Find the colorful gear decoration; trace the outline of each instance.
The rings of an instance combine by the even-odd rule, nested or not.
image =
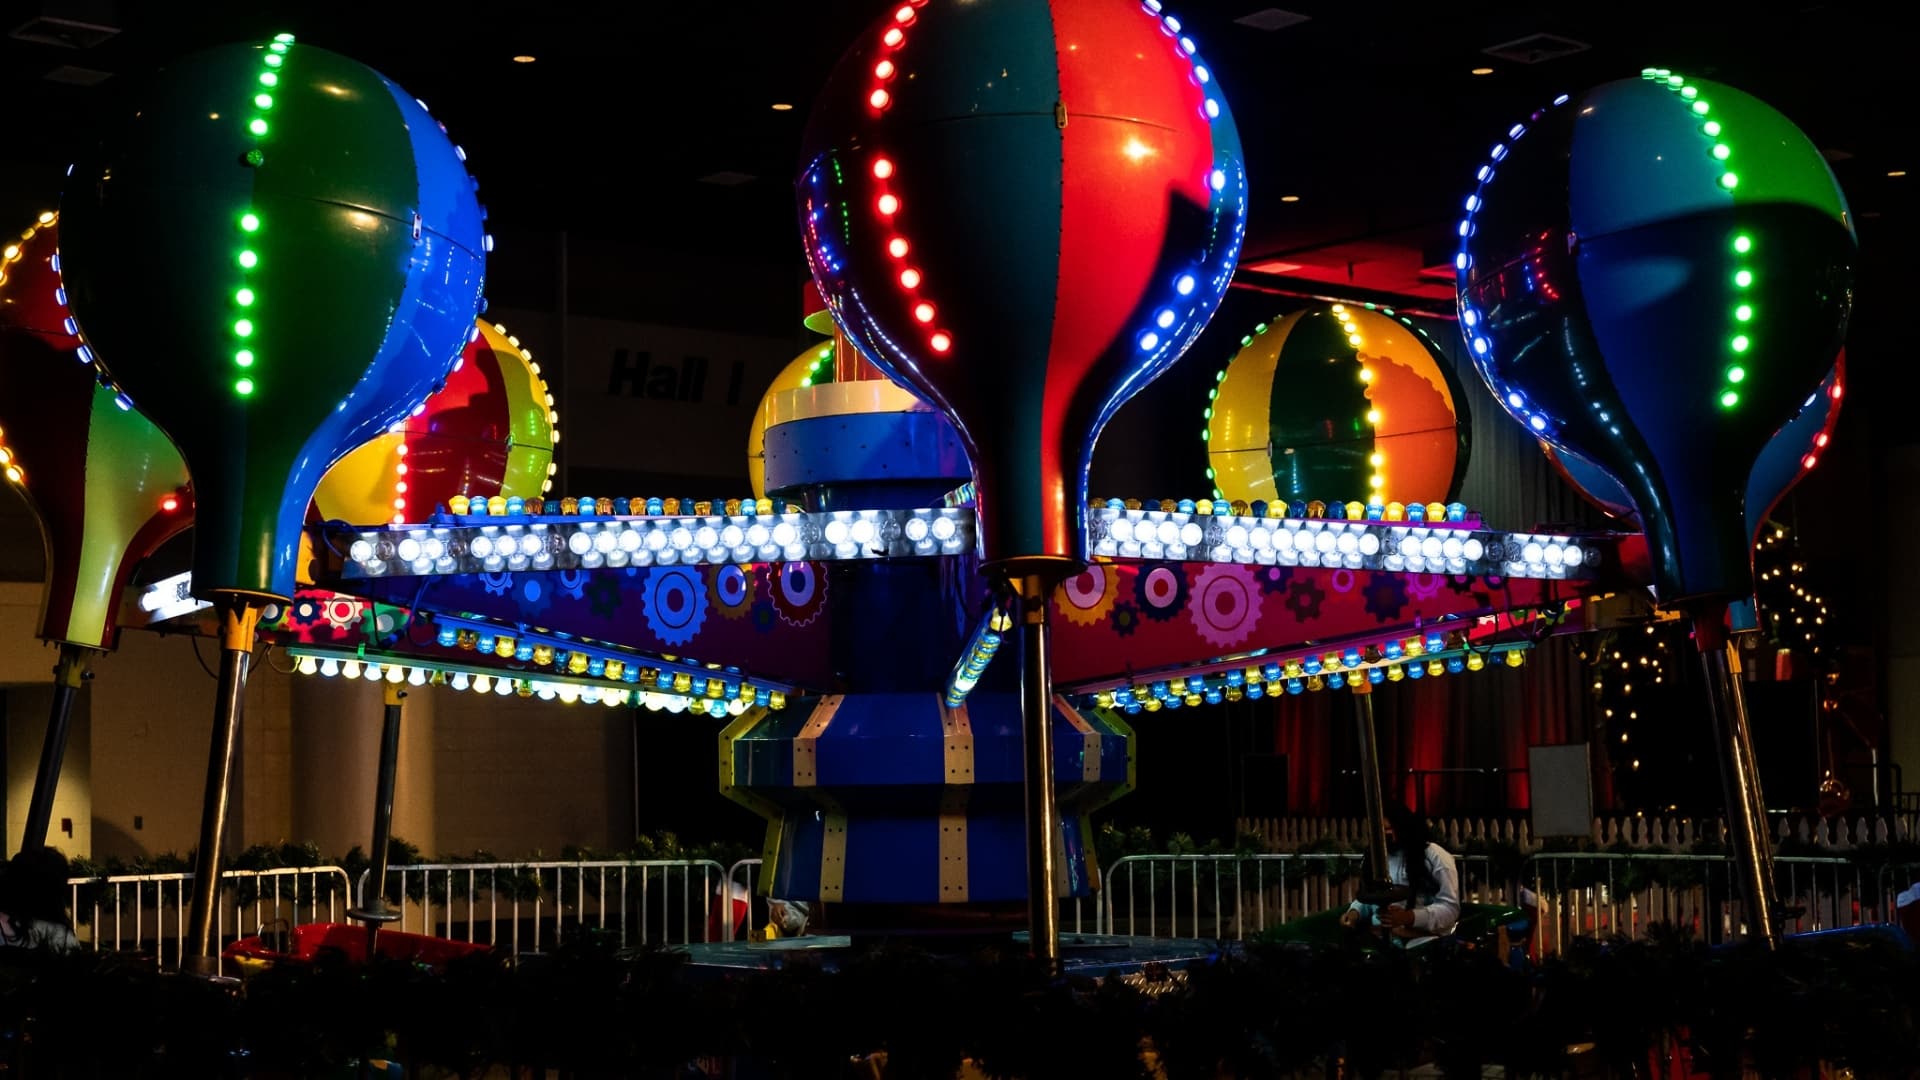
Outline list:
[[[1365,588],[1365,610],[1382,623],[1398,620],[1409,602],[1407,582],[1402,575],[1376,572],[1371,574],[1369,582]]]
[[[561,572],[558,576],[559,589],[574,599],[582,599],[590,576],[586,570],[568,570]]]
[[[1290,583],[1286,605],[1298,621],[1310,621],[1320,618],[1322,605],[1327,595],[1311,577]]]
[[[1441,574],[1418,574],[1413,576],[1408,584],[1409,595],[1415,599],[1422,600],[1430,599],[1438,595],[1444,578]]]
[[[708,604],[706,588],[695,571],[684,567],[655,567],[648,575],[642,591],[643,612],[649,628],[662,643],[669,645],[683,645],[697,635],[705,620]]]
[[[338,631],[344,631],[359,623],[362,616],[362,602],[355,598],[335,595],[322,602],[321,613],[326,622]]]
[[[511,589],[513,581],[513,576],[511,572],[501,573],[484,573],[480,575],[483,586],[489,594],[499,596],[507,595]]]
[[[1172,619],[1186,607],[1190,595],[1189,584],[1183,571],[1175,564],[1158,564],[1140,573],[1135,582],[1135,592],[1140,614],[1149,619],[1164,621]]]
[[[714,610],[722,617],[729,620],[735,620],[747,614],[752,602],[752,585],[745,571],[740,566],[728,564],[719,568],[709,579],[710,598]]]
[[[1256,570],[1256,576],[1263,594],[1268,594],[1286,591],[1292,578],[1294,571],[1292,567],[1274,565],[1261,567]]]
[[[1197,576],[1193,586],[1194,602],[1187,606],[1187,613],[1199,636],[1215,647],[1225,649],[1241,644],[1252,636],[1262,615],[1260,595],[1253,573],[1244,566],[1222,563],[1207,565]]]
[[[1056,607],[1060,614],[1075,626],[1092,626],[1106,618],[1118,599],[1119,587],[1119,574],[1116,567],[1109,565],[1094,565],[1065,581],[1057,594]]]
[[[1329,579],[1329,584],[1332,590],[1337,593],[1347,593],[1352,591],[1356,583],[1354,571],[1343,568],[1334,571]]]
[[[797,627],[804,627],[812,623],[826,605],[827,581],[820,564],[809,562],[768,564],[764,581],[765,592],[779,618],[788,624]]]
[[[751,616],[752,624],[756,632],[764,633],[772,630],[778,621],[772,602],[767,599],[754,600],[751,606]]]
[[[617,579],[609,576],[602,575],[591,578],[585,589],[589,612],[594,615],[603,619],[612,619],[622,602],[622,593]]]
[[[1115,634],[1122,637],[1129,636],[1138,628],[1140,620],[1139,611],[1130,603],[1116,603],[1110,614],[1110,624]]]

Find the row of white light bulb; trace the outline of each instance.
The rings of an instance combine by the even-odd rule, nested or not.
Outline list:
[[[561,544],[583,568],[790,561],[827,557],[847,559],[909,553],[889,551],[893,539],[903,539],[914,555],[958,554],[967,550],[969,539],[961,510],[918,510],[901,522],[881,511],[840,511],[815,515],[787,514],[773,520],[743,517],[584,522],[574,526],[485,526],[465,541],[465,552],[490,572],[552,569]],[[463,572],[451,529],[405,529],[397,541],[388,534],[364,534],[350,544],[348,556],[370,575],[385,574],[395,559],[413,574]]]
[[[688,696],[614,686],[584,686],[573,683],[533,680],[530,684],[534,696],[541,700],[605,705],[615,707],[636,703],[653,711],[684,712],[694,703]],[[410,685],[418,688],[427,685],[431,669],[395,664],[382,665],[372,661],[363,663],[356,659],[317,658],[308,654],[299,658],[296,668],[301,674]],[[463,671],[449,673],[447,684],[452,690],[511,697],[517,690],[516,680],[508,676],[472,675]],[[737,716],[744,712],[748,703],[736,697],[726,702],[727,713]]]

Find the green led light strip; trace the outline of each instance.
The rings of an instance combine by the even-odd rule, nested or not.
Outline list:
[[[1749,258],[1755,247],[1754,237],[1743,231],[1737,231],[1728,241],[1735,260],[1730,282],[1735,293],[1731,310],[1732,323],[1727,344],[1731,356],[1724,372],[1725,382],[1716,399],[1722,408],[1733,409],[1741,400],[1739,386],[1749,375],[1743,360],[1753,347],[1752,324],[1756,311],[1744,294],[1753,286],[1755,277]],[[1710,103],[1699,96],[1698,88],[1687,84],[1683,77],[1663,68],[1642,70],[1642,78],[1658,82],[1686,102],[1691,112],[1702,119],[1699,131],[1711,143],[1709,153],[1722,168],[1718,181],[1720,188],[1730,193],[1738,187],[1740,180],[1730,163],[1732,147],[1721,139],[1723,127],[1719,121],[1707,118],[1712,111]]]
[[[233,385],[235,393],[242,398],[252,395],[257,386],[252,371],[258,359],[252,345],[256,327],[253,310],[259,298],[251,272],[259,268],[259,256],[253,245],[253,238],[264,226],[257,209],[246,208],[235,219],[241,245],[235,256],[240,279],[230,296],[233,317],[231,328],[235,348],[233,359],[240,372]],[[285,33],[274,36],[263,57],[265,68],[257,78],[260,88],[252,98],[253,111],[247,115],[244,130],[251,143],[245,159],[256,168],[263,159],[258,144],[271,130],[267,115],[274,106],[273,90],[279,82],[278,70],[282,65],[294,36]]]

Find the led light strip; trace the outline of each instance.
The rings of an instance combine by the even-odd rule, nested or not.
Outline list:
[[[256,208],[248,207],[237,215],[236,222],[241,248],[237,253],[238,281],[231,297],[234,312],[231,330],[234,341],[233,361],[240,372],[233,383],[234,392],[241,397],[251,396],[257,386],[253,371],[257,358],[251,344],[255,329],[253,308],[258,298],[251,273],[259,267],[259,256],[253,245],[253,237],[264,224]],[[252,99],[253,110],[247,114],[245,133],[253,142],[245,158],[256,168],[264,158],[259,147],[269,133],[270,126],[267,116],[274,104],[273,92],[280,80],[279,72],[294,37],[283,33],[275,36],[262,57],[264,68],[257,76],[259,87]]]
[[[996,606],[987,613],[971,638],[965,652],[951,674],[944,701],[948,708],[958,708],[976,685],[993,659],[1002,643],[1004,634],[1011,629],[1012,621],[1006,610]]]
[[[478,620],[435,614],[436,643],[444,648],[459,648],[552,670],[556,676],[588,677],[626,684],[640,689],[730,701],[737,698],[749,705],[783,708],[794,688],[787,684],[761,679],[716,665],[703,665],[683,657],[675,661],[621,652]]]
[[[1148,326],[1136,328],[1134,340],[1139,351],[1153,356],[1153,363],[1190,342],[1205,325],[1201,304],[1189,304],[1183,313],[1175,307],[1197,293],[1200,275],[1207,273],[1208,267],[1194,266],[1177,272],[1170,283],[1173,295],[1166,304],[1155,309]],[[1211,126],[1224,111],[1210,89],[1213,75],[1197,57],[1197,45],[1190,36],[1182,35],[1182,23],[1175,16],[1164,14],[1161,0],[1142,0],[1142,11],[1157,22],[1179,60],[1190,65],[1190,75],[1203,92],[1200,115]],[[1208,282],[1216,293],[1236,262],[1245,225],[1242,217],[1233,240],[1222,253],[1222,261]],[[1211,163],[1201,179],[1215,201],[1233,197],[1226,194],[1229,176],[1217,163]]]
[[[779,561],[847,561],[963,554],[974,549],[974,516],[962,507],[941,509],[845,511],[766,515],[586,518],[357,530],[348,535],[347,578],[686,565],[746,564]]]
[[[1467,249],[1468,240],[1475,232],[1474,216],[1482,207],[1486,187],[1493,179],[1499,164],[1509,152],[1511,144],[1525,135],[1528,123],[1539,123],[1547,114],[1547,109],[1540,109],[1531,114],[1527,122],[1514,124],[1508,131],[1506,141],[1494,144],[1487,159],[1476,172],[1477,189],[1464,200],[1465,215],[1458,224],[1457,230],[1460,246],[1455,258],[1460,325],[1474,355],[1480,358],[1488,357],[1492,348],[1491,342],[1479,329],[1483,314],[1465,299],[1466,276],[1472,265],[1472,258]],[[1523,392],[1503,382],[1494,390],[1534,433],[1547,434],[1550,423],[1547,414],[1535,410]],[[1558,108],[1570,101],[1570,94],[1560,94],[1553,99],[1549,108]],[[1492,372],[1490,367],[1478,365],[1483,372]],[[1610,419],[1602,412],[1600,420],[1607,423]]]
[[[1330,665],[1315,658],[1232,668],[1220,674],[1180,677],[1143,684],[1137,683],[1080,695],[1082,700],[1102,708],[1119,708],[1130,714],[1290,694],[1348,688],[1362,681],[1374,684],[1484,670],[1488,657],[1501,656],[1509,667],[1522,667],[1529,642],[1508,642],[1480,648],[1459,647],[1430,650],[1417,648],[1394,659],[1359,660],[1357,650],[1347,650],[1358,661],[1350,665],[1329,654]]]
[[[1266,518],[1153,510],[1117,510],[1110,507],[1089,512],[1089,542],[1096,557],[1124,560],[1162,560],[1377,570],[1398,573],[1443,573],[1459,575],[1501,575],[1514,578],[1583,580],[1594,575],[1612,541],[1605,537],[1500,532],[1447,523],[1401,524],[1337,519]]]
[[[551,389],[544,378],[540,365],[532,357],[531,350],[525,347],[516,336],[509,333],[504,325],[496,323],[494,327],[519,353],[538,383],[548,417],[551,444],[556,447],[560,440],[559,418]],[[542,485],[542,494],[551,491],[553,478],[557,473],[557,464],[550,461],[547,470],[547,476]],[[463,361],[457,359],[455,365],[455,371]],[[464,151],[461,155],[464,161]]]
[[[886,242],[886,254],[900,265],[896,280],[902,291],[922,297],[923,272],[909,260],[913,245],[897,224],[902,202],[892,189],[898,170],[896,163],[884,153],[876,153],[868,169],[877,182],[874,206],[879,215],[895,227]],[[869,108],[876,118],[884,114],[893,102],[893,92],[886,87],[898,74],[898,66],[891,56],[903,48],[907,39],[906,29],[917,20],[916,9],[925,4],[927,0],[911,0],[895,9],[892,25],[882,34],[881,44],[887,53],[873,68],[875,84],[868,97]],[[911,308],[914,321],[926,331],[927,346],[935,354],[944,356],[952,351],[953,339],[950,331],[937,327],[938,308],[929,299],[918,299]]]
[[[741,714],[752,705],[737,698],[729,701],[559,677],[526,678],[486,668],[422,662],[409,658],[379,654],[298,646],[285,650],[297,660],[295,669],[299,674],[421,686],[445,684],[453,689],[502,696],[536,697],[548,701],[640,707],[677,713],[691,709],[717,717]],[[780,704],[765,707],[784,708],[784,695]]]

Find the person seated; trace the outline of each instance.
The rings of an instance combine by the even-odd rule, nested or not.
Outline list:
[[[65,856],[56,849],[44,848],[37,851],[18,853],[10,860],[0,881],[0,948],[36,949],[51,953],[68,953],[80,948],[67,914],[69,864]]]
[[[806,902],[777,899],[769,899],[769,922],[759,936],[759,940],[771,941],[783,938],[795,938],[805,935],[811,912]]]
[[[1409,889],[1409,899],[1380,906],[1356,900],[1341,917],[1342,926],[1369,928],[1387,935],[1395,946],[1407,948],[1421,947],[1451,933],[1460,919],[1460,905],[1457,866],[1453,856],[1433,839],[1427,821],[1403,805],[1395,804],[1385,809],[1389,882]]]

